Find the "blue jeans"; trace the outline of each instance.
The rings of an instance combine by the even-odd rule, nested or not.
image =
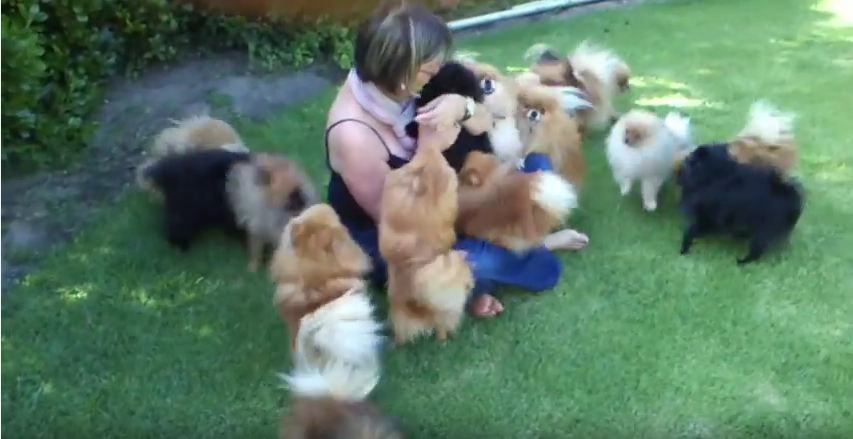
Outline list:
[[[540,247],[523,254],[518,254],[483,240],[461,237],[454,246],[455,250],[465,251],[475,279],[474,296],[489,292],[498,286],[512,286],[532,292],[539,292],[553,288],[558,282],[562,269],[560,261],[555,255],[544,247]],[[379,252],[378,230],[375,226],[367,229],[348,228],[351,234],[373,261],[373,271],[370,279],[378,285],[384,286],[387,280],[387,267]],[[552,170],[550,160],[542,154],[531,154],[525,158],[522,171]]]

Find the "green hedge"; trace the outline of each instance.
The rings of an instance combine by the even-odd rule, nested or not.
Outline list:
[[[351,63],[351,34],[346,27],[323,23],[285,23],[272,17],[253,19],[194,10],[188,3],[164,0],[2,0],[2,162],[4,170],[14,174],[39,167],[64,163],[82,148],[94,128],[88,117],[99,101],[104,81],[114,74],[134,74],[147,65],[172,60],[181,54],[203,51],[235,49],[246,51],[253,67],[269,71],[285,66],[300,66],[312,62],[318,55],[331,56],[344,67]]]

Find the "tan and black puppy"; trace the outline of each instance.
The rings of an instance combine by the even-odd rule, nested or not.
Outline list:
[[[174,121],[174,125],[163,129],[155,138],[147,154],[147,158],[137,169],[137,184],[156,200],[162,200],[162,193],[156,188],[149,185],[150,181],[144,177],[147,168],[159,160],[167,156],[203,150],[220,149],[235,152],[249,152],[236,130],[229,124],[223,120],[204,115],[196,115],[178,121]]]
[[[162,194],[165,202],[166,232],[168,241],[182,250],[187,250],[200,234],[208,228],[217,227],[230,231],[243,232],[247,235],[249,250],[249,269],[255,271],[261,264],[265,247],[276,247],[281,232],[290,218],[318,201],[314,187],[299,167],[288,159],[268,154],[253,154],[214,148],[167,155],[151,163],[142,170],[140,177],[144,184]]]

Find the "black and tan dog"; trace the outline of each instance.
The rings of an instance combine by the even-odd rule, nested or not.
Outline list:
[[[166,233],[169,242],[184,251],[189,248],[201,232],[213,226],[247,234],[250,257],[249,269],[255,272],[262,262],[264,248],[276,245],[284,227],[291,217],[318,201],[315,189],[300,168],[288,159],[269,154],[231,151],[219,148],[203,148],[177,154],[170,154],[147,164],[140,170],[139,177],[143,187],[152,188],[162,195],[165,203]]]

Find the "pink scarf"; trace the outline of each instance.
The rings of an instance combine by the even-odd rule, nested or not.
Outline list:
[[[372,116],[381,122],[391,127],[400,144],[409,156],[407,158],[412,156],[416,147],[416,140],[406,134],[405,127],[415,118],[415,99],[411,98],[403,102],[397,102],[385,95],[372,83],[362,81],[356,74],[355,69],[351,69],[346,80],[348,86],[359,105]]]

